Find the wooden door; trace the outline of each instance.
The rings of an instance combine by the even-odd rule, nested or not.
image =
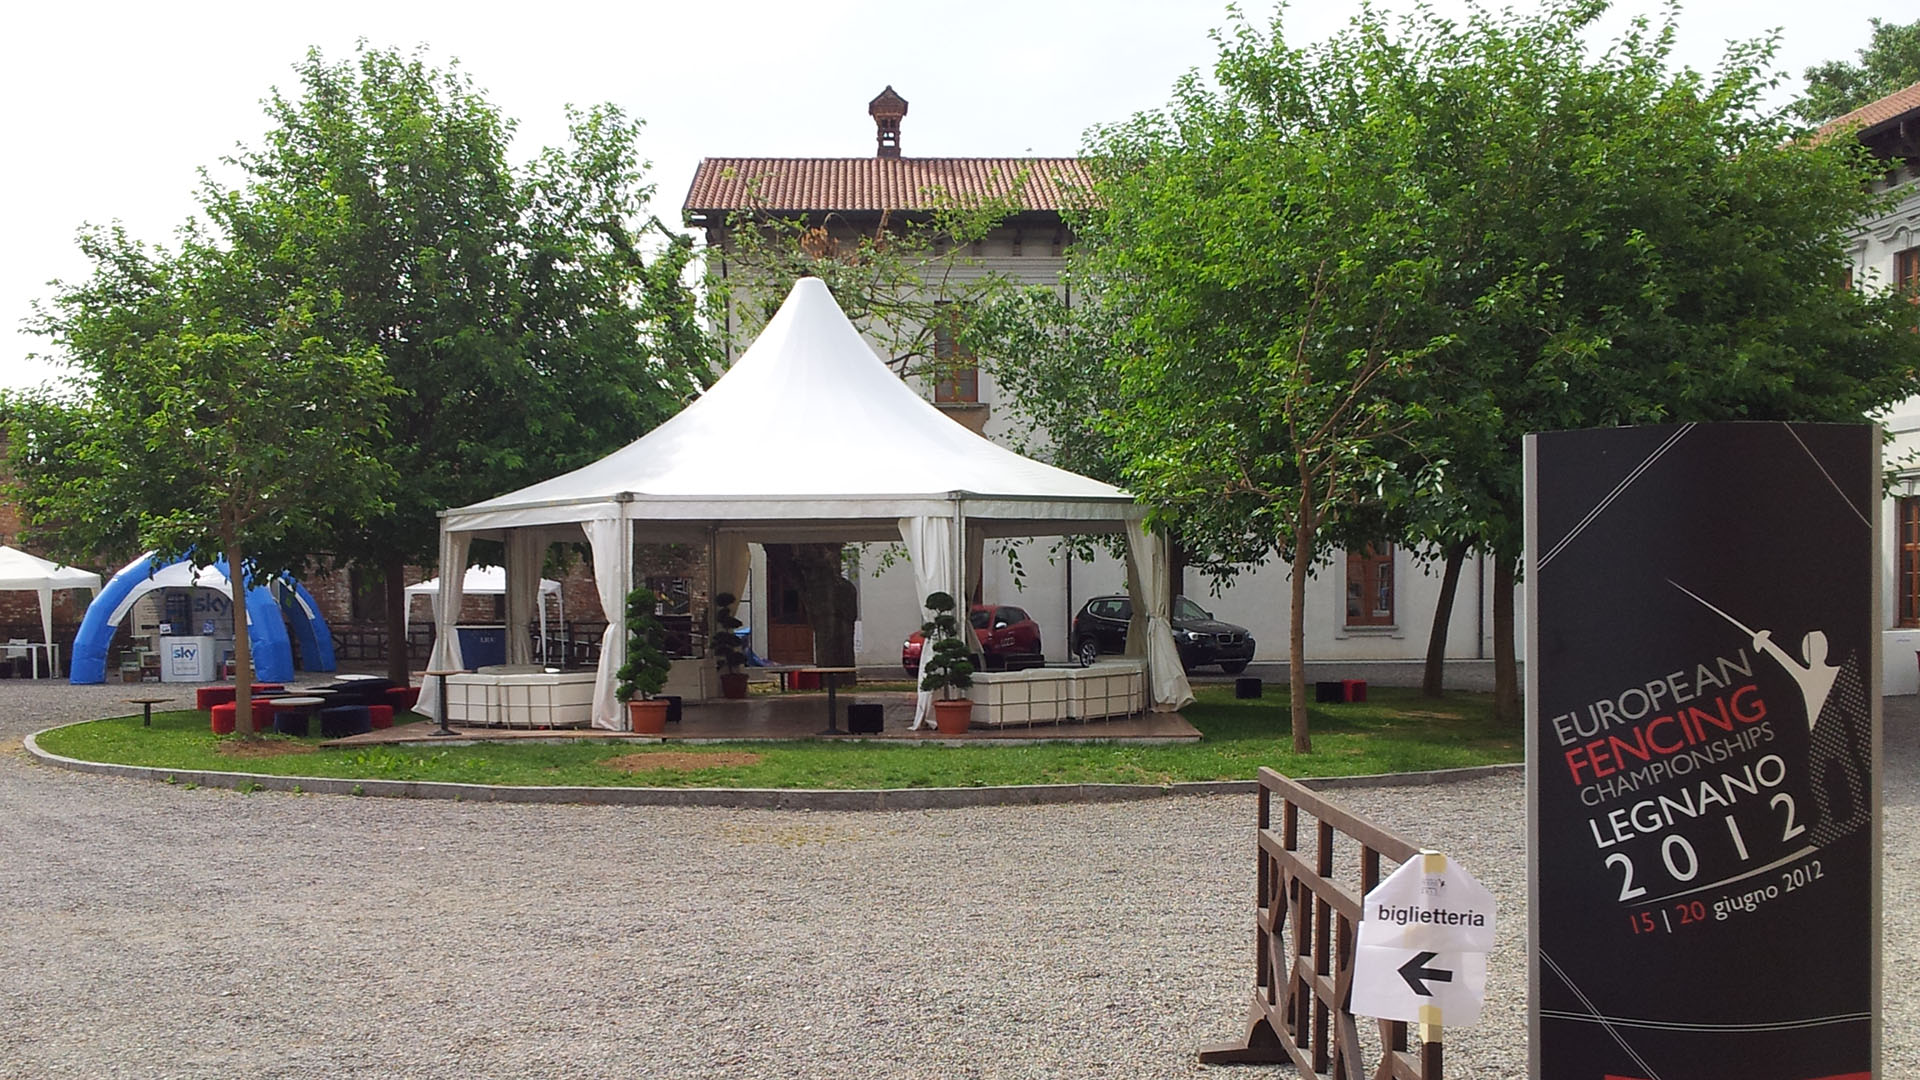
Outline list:
[[[813,632],[808,620],[799,580],[787,559],[775,557],[769,546],[767,594],[769,607],[768,630],[768,661],[775,664],[811,665],[815,661]]]

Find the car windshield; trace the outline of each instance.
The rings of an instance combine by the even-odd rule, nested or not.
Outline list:
[[[976,609],[970,613],[970,623],[976,629],[983,629],[988,627],[990,615],[989,611]]]
[[[1206,620],[1212,618],[1209,614],[1190,600],[1183,596],[1175,598],[1172,607],[1172,618],[1183,620]]]

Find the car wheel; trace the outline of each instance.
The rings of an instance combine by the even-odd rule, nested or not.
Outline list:
[[[1089,637],[1079,640],[1075,650],[1075,658],[1081,667],[1088,667],[1095,663],[1099,654],[1098,643],[1096,639]]]
[[[1237,661],[1235,662],[1224,662],[1220,664],[1222,671],[1229,675],[1237,675],[1245,670],[1248,665],[1248,661]]]

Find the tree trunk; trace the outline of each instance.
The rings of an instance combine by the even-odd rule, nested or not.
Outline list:
[[[1512,559],[1505,556],[1494,556],[1492,611],[1494,646],[1494,715],[1496,722],[1520,728],[1523,721],[1522,704],[1517,675],[1514,602],[1515,570]]]
[[[244,572],[242,553],[232,531],[228,530],[223,537],[223,553],[227,563],[234,626],[235,698],[235,732],[248,737],[256,733],[255,719],[251,705],[252,697],[253,671],[245,596]]]
[[[1294,753],[1305,754],[1311,750],[1307,710],[1304,658],[1304,631],[1306,596],[1306,580],[1311,569],[1315,527],[1310,484],[1303,482],[1296,513],[1290,594],[1289,665],[1292,746]]]
[[[1423,697],[1438,698],[1443,695],[1446,652],[1451,617],[1463,564],[1469,548],[1468,541],[1460,540],[1447,550],[1443,575],[1427,649],[1421,692]]]
[[[816,664],[832,667],[854,667],[853,631],[857,602],[857,589],[844,575],[843,544],[791,544],[785,546],[799,584],[809,626],[813,633]]]
[[[1170,601],[1175,597],[1184,595],[1185,575],[1189,560],[1188,550],[1176,533],[1168,533],[1168,571],[1167,594]]]
[[[407,599],[404,579],[405,559],[397,553],[390,553],[382,558],[380,566],[385,597],[386,635],[388,644],[387,653],[387,677],[397,686],[407,686],[410,681],[410,651],[407,636]],[[447,620],[448,627],[452,626],[458,620]]]

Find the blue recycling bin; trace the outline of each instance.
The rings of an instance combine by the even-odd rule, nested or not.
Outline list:
[[[459,636],[463,667],[471,670],[486,666],[506,664],[506,627],[496,626],[460,626],[456,628]]]

